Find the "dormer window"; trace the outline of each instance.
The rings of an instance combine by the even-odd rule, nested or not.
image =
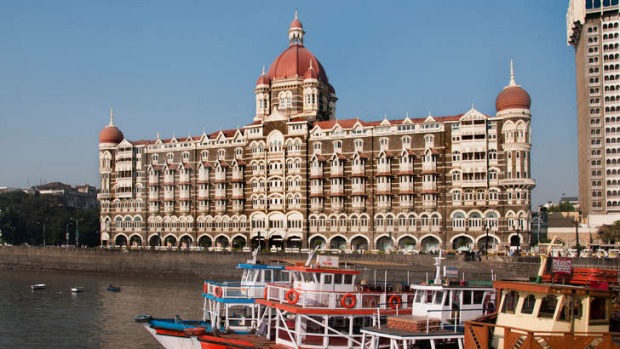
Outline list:
[[[342,151],[342,142],[340,141],[335,141],[334,144],[334,152],[339,153],[343,152]]]
[[[225,159],[226,150],[224,149],[219,149],[218,152],[218,159],[222,160]]]
[[[201,150],[201,157],[202,161],[206,161],[208,160],[208,156],[209,152],[207,150],[203,150],[202,152]]]
[[[157,154],[153,154],[151,157],[151,161],[153,164],[157,164],[158,163],[159,155]]]
[[[406,136],[402,138],[402,145],[403,149],[409,149],[411,146],[411,137],[407,136]]]
[[[182,155],[182,161],[185,162],[189,162],[190,156],[189,152],[184,152]]]
[[[317,154],[321,153],[322,148],[322,144],[319,142],[317,142],[313,144],[313,149],[315,154]]]
[[[380,146],[380,150],[384,151],[387,150],[388,150],[388,146],[389,142],[388,138],[381,138],[379,141]]]
[[[425,135],[424,138],[425,144],[425,148],[433,148],[434,146],[434,135]]]
[[[355,139],[354,142],[355,151],[363,151],[363,140],[359,139]]]
[[[166,154],[166,159],[167,163],[172,163],[174,160],[174,155],[173,153],[170,153]]]

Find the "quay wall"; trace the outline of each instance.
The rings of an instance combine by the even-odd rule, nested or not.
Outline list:
[[[86,249],[51,247],[4,247],[0,248],[0,268],[20,270],[44,270],[110,273],[121,273],[128,275],[206,279],[216,280],[237,279],[241,273],[235,266],[252,258],[251,253],[228,252],[149,251],[145,250],[129,251],[98,249],[100,248]],[[421,281],[427,278],[433,278],[435,271],[433,255],[365,254],[340,254],[340,263],[346,263],[364,271],[362,277],[371,280],[384,280],[385,270],[389,281]],[[467,279],[490,280],[492,272],[498,278],[522,278],[536,275],[539,265],[539,257],[531,257],[483,256],[481,261],[468,261],[463,255],[449,255],[443,265],[457,266],[460,272],[465,274]],[[304,262],[307,258],[307,254],[279,253],[259,253],[258,260],[264,263],[285,262]],[[573,266],[597,267],[620,270],[620,259],[608,259],[588,258],[586,259],[573,259]]]

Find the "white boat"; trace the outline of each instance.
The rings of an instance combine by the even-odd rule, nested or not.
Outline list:
[[[34,284],[30,285],[31,289],[34,290],[42,290],[46,288],[46,284],[42,283],[38,283],[40,284]]]
[[[463,348],[464,336],[464,321],[473,319],[495,311],[495,293],[491,281],[467,282],[463,279],[458,280],[458,270],[453,267],[445,267],[444,276],[452,279],[442,279],[442,257],[441,253],[435,258],[436,274],[434,280],[421,284],[410,285],[414,297],[409,311],[401,315],[387,316],[387,325],[369,327],[360,329],[363,335],[360,349],[399,348],[407,348],[419,346],[433,348],[440,347],[444,348],[448,347]]]
[[[80,286],[74,286],[76,287],[72,287],[71,290],[72,293],[79,293],[84,291],[84,288]]]

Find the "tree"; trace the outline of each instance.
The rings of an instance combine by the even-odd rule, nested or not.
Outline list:
[[[44,236],[43,232],[44,228],[46,245],[57,245],[66,242],[65,234],[68,229],[73,239],[70,244],[75,243],[75,233],[76,227],[75,220],[79,221],[80,245],[95,246],[99,245],[99,209],[78,209],[66,207],[60,197],[51,195],[33,195],[21,192],[0,193],[0,229],[3,241],[15,245],[27,244],[34,245],[42,245]]]
[[[620,240],[620,221],[616,221],[610,225],[603,225],[597,229],[597,233],[599,238],[603,241],[610,243],[614,243]]]
[[[554,205],[548,208],[548,212],[573,212],[575,211],[575,207],[567,201],[561,201],[558,206]]]

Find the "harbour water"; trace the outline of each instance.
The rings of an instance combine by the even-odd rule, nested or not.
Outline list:
[[[134,322],[134,316],[142,314],[151,314],[158,317],[168,317],[179,315],[183,318],[197,319],[201,317],[202,301],[200,294],[202,290],[201,280],[175,280],[106,274],[98,274],[2,270],[0,274],[0,348],[110,348],[162,348],[140,324]],[[111,283],[122,287],[119,293],[106,291],[106,286]],[[47,283],[46,289],[34,291],[28,286],[37,283]],[[69,289],[74,286],[84,286],[84,292],[72,294]]]

